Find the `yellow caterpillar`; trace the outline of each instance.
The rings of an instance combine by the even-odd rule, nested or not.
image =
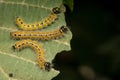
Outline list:
[[[29,47],[35,50],[35,51],[37,55],[37,60],[36,60],[38,64],[41,68],[42,69],[49,71],[50,71],[51,67],[51,63],[47,61],[46,62],[45,56],[45,52],[41,44],[36,41],[28,39],[24,40],[23,40],[16,42],[14,46],[13,47],[12,45],[13,49],[20,50],[24,48]]]
[[[25,30],[35,30],[44,28],[48,26],[54,22],[57,18],[59,13],[60,13],[60,8],[56,7],[54,9],[53,7],[52,13],[46,18],[39,22],[34,23],[30,24],[25,23],[22,19],[22,18],[19,17],[16,19],[16,23],[20,29]]]
[[[65,35],[66,32],[67,34],[68,28],[64,26],[61,27],[59,27],[59,28],[52,31],[41,32],[39,31],[15,31],[10,33],[11,37],[17,39],[30,39],[43,40],[47,40],[56,39],[61,37]]]

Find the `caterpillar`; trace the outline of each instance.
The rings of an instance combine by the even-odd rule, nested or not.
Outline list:
[[[41,44],[36,41],[28,39],[24,40],[22,40],[15,43],[16,44],[12,46],[13,48],[14,49],[19,51],[24,48],[29,47],[35,50],[35,51],[37,55],[37,59],[36,60],[38,64],[41,68],[42,69],[49,71],[50,71],[51,67],[51,63],[45,60],[45,52]]]
[[[63,26],[59,27],[59,28],[52,31],[41,32],[39,31],[18,31],[10,32],[11,37],[17,39],[30,39],[43,40],[47,40],[56,39],[61,37],[65,35],[66,32],[67,34],[68,28],[66,26]]]
[[[39,22],[34,23],[30,24],[25,23],[22,18],[18,17],[16,20],[16,23],[20,29],[25,30],[35,30],[44,28],[48,26],[54,22],[57,18],[59,13],[60,13],[60,8],[56,7],[52,9],[52,13],[46,18]]]

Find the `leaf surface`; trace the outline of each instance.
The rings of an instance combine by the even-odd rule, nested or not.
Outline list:
[[[19,30],[18,26],[16,26],[15,21],[18,16],[22,17],[26,23],[30,23],[39,21],[47,17],[50,13],[52,9],[53,8],[62,6],[62,10],[64,10],[65,9],[63,5],[62,4],[62,0],[0,0],[0,80],[50,80],[54,77],[59,74],[59,71],[57,71],[53,69],[49,72],[40,69],[40,68],[36,63],[36,56],[35,51],[30,48],[26,48],[22,50],[19,52],[15,51],[12,49],[12,45],[14,45],[17,40],[11,39],[10,34],[11,31],[14,31]],[[43,47],[45,50],[45,57],[48,61],[52,62],[52,61],[57,53],[62,51],[65,50],[70,50],[70,41],[72,37],[72,32],[71,34],[70,29],[67,34],[63,38],[55,40],[43,41],[39,41],[43,46]],[[53,30],[63,25],[66,25],[64,14],[64,12],[63,12],[59,14],[58,20],[56,20],[53,24],[46,28],[40,31],[48,31]]]

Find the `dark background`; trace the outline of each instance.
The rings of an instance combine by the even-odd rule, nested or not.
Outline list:
[[[60,70],[61,73],[52,80],[120,80],[119,76],[120,68],[120,11],[120,5],[118,1],[116,0],[88,0],[74,0],[74,9],[72,13],[69,8],[66,5],[67,10],[65,14],[67,24],[71,30],[73,34],[73,37],[71,41],[71,46],[72,50],[70,51],[64,51],[58,54],[53,62],[55,65],[55,69]]]

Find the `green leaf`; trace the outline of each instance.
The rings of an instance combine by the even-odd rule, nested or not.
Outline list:
[[[70,9],[72,12],[73,10],[74,3],[73,0],[63,0],[63,3],[67,5]]]
[[[36,63],[36,56],[35,51],[31,50],[30,48],[26,48],[22,50],[19,52],[13,50],[12,47],[18,40],[15,40],[11,39],[10,34],[11,31],[15,31],[20,29],[15,24],[16,17],[22,17],[25,21],[29,23],[39,21],[47,17],[50,13],[52,9],[52,8],[61,6],[62,4],[62,0],[0,0],[0,80],[40,80],[51,80],[51,79],[59,74],[59,71],[57,71],[53,69],[49,72],[42,70]],[[52,61],[57,53],[62,51],[65,50],[70,50],[70,41],[72,37],[72,32],[71,34],[70,29],[67,34],[63,38],[55,40],[43,41],[39,41],[43,46],[45,50],[45,57],[48,61],[52,62]],[[47,28],[43,29],[43,31],[49,31],[57,28],[63,25],[66,25],[64,14],[63,12],[59,14],[58,20],[57,20],[51,25]],[[9,75],[12,74],[12,76]],[[64,8],[63,6],[62,8]]]

